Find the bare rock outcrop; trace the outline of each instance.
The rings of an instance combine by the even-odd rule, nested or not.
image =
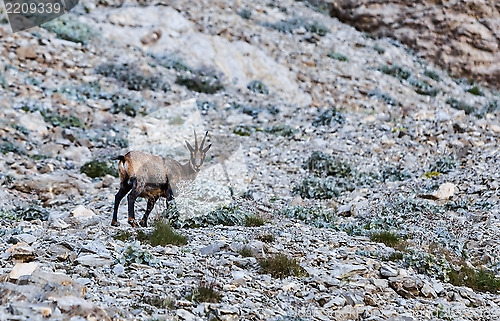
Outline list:
[[[449,70],[453,75],[470,78],[480,81],[484,81],[495,87],[500,87],[500,2],[488,0],[464,0],[450,1],[428,0],[409,1],[395,0],[388,1],[378,0],[364,0],[360,1],[344,0],[331,0],[329,4],[330,15],[354,26],[359,29],[379,36],[395,38],[415,50],[423,57]]]

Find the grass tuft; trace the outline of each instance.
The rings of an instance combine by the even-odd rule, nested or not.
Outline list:
[[[370,239],[371,241],[385,244],[386,246],[395,247],[401,243],[401,238],[395,233],[388,231],[383,231],[379,232],[375,232],[370,235]]]
[[[485,292],[489,292],[496,293],[500,291],[500,278],[497,278],[494,273],[481,269],[477,270],[463,265],[459,271],[451,270],[448,274],[449,282],[456,286],[466,286],[474,290]]]
[[[348,57],[345,56],[345,55],[335,52],[331,51],[329,52],[328,52],[327,56],[333,59],[344,62],[348,62],[349,61]]]
[[[193,291],[187,298],[188,300],[199,303],[200,302],[214,303],[218,303],[222,300],[222,296],[215,288],[215,282],[204,282],[200,282],[197,288],[193,290]]]
[[[239,254],[243,257],[253,257],[253,254],[250,248],[246,246],[245,246],[240,250],[238,251],[238,255]]]
[[[245,217],[245,226],[248,227],[257,227],[265,225],[266,221],[261,217],[256,215],[250,215]]]
[[[452,107],[453,108],[458,110],[462,110],[468,115],[474,112],[476,109],[475,107],[468,104],[460,100],[454,98],[450,98],[446,100],[446,103]]]
[[[261,267],[262,272],[266,274],[270,274],[273,278],[284,278],[290,276],[294,276],[299,277],[308,276],[308,274],[304,268],[299,265],[296,259],[290,258],[284,254],[278,254],[271,257],[265,258],[258,260]]]
[[[102,177],[108,174],[114,176],[114,177],[118,177],[118,173],[116,169],[111,165],[107,162],[103,161],[93,160],[91,161],[86,163],[80,168],[80,172],[85,174],[91,178]]]
[[[159,220],[154,223],[154,230],[150,233],[145,233],[141,231],[138,232],[138,239],[141,241],[145,241],[149,243],[153,246],[164,246],[172,244],[173,245],[183,245],[187,244],[187,237],[175,232],[169,224],[163,220]]]

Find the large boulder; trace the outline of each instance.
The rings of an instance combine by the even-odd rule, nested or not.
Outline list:
[[[487,82],[494,87],[500,88],[500,2],[487,0],[465,0],[451,1],[429,0],[406,1],[396,0],[329,0],[330,15],[338,18],[343,22],[350,24],[361,30],[383,37],[391,37],[396,39],[415,50],[423,57],[448,70],[454,75]]]

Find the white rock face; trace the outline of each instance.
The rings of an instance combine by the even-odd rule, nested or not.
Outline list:
[[[209,35],[197,32],[193,24],[172,8],[166,7],[148,7],[146,8],[126,8],[115,10],[109,17],[109,21],[103,20],[99,25],[102,30],[104,37],[125,44],[142,47],[141,38],[154,28],[161,30],[162,36],[153,44],[147,46],[148,51],[152,53],[164,54],[168,52],[177,54],[192,67],[213,66],[225,76],[226,80],[242,90],[246,89],[247,84],[253,80],[260,80],[279,96],[292,103],[305,107],[311,103],[311,97],[300,89],[296,81],[296,75],[285,66],[278,63],[264,51],[248,43],[241,41],[230,41],[220,36]]]

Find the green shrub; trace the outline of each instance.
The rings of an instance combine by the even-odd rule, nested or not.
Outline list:
[[[457,271],[452,269],[448,274],[449,282],[456,286],[466,286],[474,290],[478,291],[496,293],[500,292],[500,278],[497,278],[494,273],[481,269],[477,270],[464,265]]]
[[[149,89],[155,91],[159,91],[168,92],[170,89],[170,85],[162,80],[160,77],[154,76],[145,76],[139,69],[132,65],[124,64],[107,63],[99,66],[96,70],[96,73],[100,74],[106,77],[114,78],[124,84],[129,90],[140,91],[144,89]]]
[[[271,28],[283,33],[288,33],[290,34],[294,32],[294,30],[298,29],[302,27],[306,29],[309,32],[314,33],[320,36],[326,35],[330,31],[327,27],[316,21],[307,20],[300,18],[291,18],[293,19],[284,20],[274,23],[264,23],[263,25],[266,27]]]
[[[215,288],[215,283],[211,282],[210,283],[206,282],[200,282],[197,288],[193,290],[191,294],[186,298],[189,300],[198,303],[203,302],[214,303],[218,303],[222,300],[222,296]]]
[[[246,246],[245,246],[240,250],[238,251],[238,255],[239,254],[243,257],[253,257],[253,254],[250,248]]]
[[[368,93],[368,97],[375,97],[378,99],[383,101],[389,105],[395,106],[399,106],[400,104],[399,102],[388,94],[377,90],[373,90]]]
[[[313,151],[309,158],[306,161],[303,166],[303,168],[308,170],[312,173],[318,176],[328,176],[347,177],[353,175],[354,171],[348,163],[342,161],[335,158],[334,156],[325,154],[325,153],[318,151]]]
[[[228,205],[221,206],[210,212],[205,215],[195,216],[187,219],[181,220],[178,219],[178,213],[176,214],[175,204],[174,203],[169,206],[166,216],[172,225],[177,228],[182,227],[188,227],[193,228],[219,225],[230,226],[244,226],[247,216],[251,216],[251,214],[243,210],[237,205],[233,203]]]
[[[143,233],[138,234],[138,239],[141,241],[145,241],[154,246],[164,246],[172,244],[175,245],[183,245],[187,244],[187,237],[175,232],[169,224],[163,220],[158,220],[153,224],[154,230],[150,233]]]
[[[24,154],[24,151],[19,147],[13,143],[9,141],[5,141],[0,144],[0,152],[3,154],[8,154],[6,153],[12,152],[19,155]]]
[[[290,126],[285,124],[277,124],[279,125],[274,125],[271,127],[267,127],[265,130],[266,132],[271,133],[278,136],[282,136],[289,137],[295,135],[297,132],[297,130]]]
[[[217,105],[215,102],[207,101],[201,101],[197,100],[196,102],[198,109],[201,113],[203,115],[207,115],[210,109],[211,110],[215,110],[215,112],[218,108],[217,109]]]
[[[3,210],[0,214],[0,218],[5,219],[16,221],[22,221],[20,220],[28,221],[37,220],[46,221],[50,218],[50,213],[48,209],[42,207],[36,204],[32,204],[27,206],[17,206],[12,209],[8,210]]]
[[[294,186],[292,193],[299,195],[303,198],[324,199],[329,199],[340,196],[340,191],[337,184],[333,179],[325,178],[313,177],[307,177],[301,181],[298,185]],[[348,187],[348,189],[353,190],[354,186],[351,188]]]
[[[80,172],[85,174],[91,178],[102,177],[108,174],[113,176],[118,177],[118,173],[116,169],[111,165],[108,162],[104,161],[93,160],[91,161],[86,163],[80,168]]]
[[[53,126],[58,127],[69,128],[74,127],[83,128],[85,127],[82,121],[77,117],[72,115],[66,116],[56,113],[49,112],[44,110],[45,111],[41,111],[41,114],[45,121],[52,124]]]
[[[438,94],[440,90],[436,88],[434,88],[429,84],[427,82],[421,81],[413,77],[409,79],[409,83],[413,86],[415,87],[415,92],[421,95],[425,95],[429,96],[434,97]]]
[[[115,93],[109,98],[113,103],[109,111],[114,114],[123,113],[129,116],[134,117],[141,111],[143,111],[145,106],[145,100],[138,98],[130,98],[123,94],[119,93]]]
[[[257,235],[257,239],[263,242],[267,243],[271,243],[275,241],[275,237],[274,235],[269,233],[264,233],[266,234],[262,234],[258,236]]]
[[[473,86],[466,91],[474,95],[480,96],[484,96],[484,94],[481,89],[477,86]]]
[[[381,231],[379,232],[375,232],[371,233],[370,237],[371,241],[385,244],[386,246],[395,247],[401,242],[401,238],[395,233],[388,231]]]
[[[247,227],[257,227],[262,226],[266,224],[266,222],[262,217],[255,215],[248,215],[250,216],[246,216],[244,225]]]
[[[127,231],[119,231],[112,237],[116,240],[119,240],[124,242],[131,238],[132,235],[133,234]]]
[[[147,251],[141,250],[140,243],[136,241],[125,248],[119,261],[122,265],[127,266],[134,263],[145,264],[151,266],[159,266],[159,260],[153,255]]]
[[[342,113],[340,113],[337,109],[332,107],[328,109],[322,113],[313,121],[312,125],[316,127],[321,126],[330,126],[334,123],[340,124],[341,125],[345,123],[345,118]]]
[[[287,255],[283,254],[278,254],[271,257],[259,259],[258,261],[261,268],[262,273],[269,274],[275,278],[284,278],[289,276],[293,276],[300,277],[308,276],[308,274],[304,268],[302,268],[294,258],[290,259]]]
[[[240,136],[249,136],[254,132],[254,128],[252,126],[248,125],[238,125],[233,129],[233,133],[234,133]]]
[[[314,207],[292,206],[294,207],[287,207],[281,210],[278,216],[284,216],[289,218],[296,219],[300,220],[307,224],[317,227],[335,227],[334,223],[336,219],[335,212],[331,209],[326,209],[320,206]]]
[[[408,179],[412,177],[411,174],[406,171],[396,167],[391,166],[387,166],[385,167],[384,167],[381,173],[381,179],[385,182],[389,181],[393,182],[398,181],[403,181]]]
[[[331,51],[329,52],[328,52],[327,56],[333,59],[335,59],[339,61],[348,62],[349,60],[345,55]]]
[[[193,72],[192,68],[187,65],[181,58],[174,55],[168,54],[164,54],[162,55],[153,55],[153,57],[158,64],[168,69],[172,69],[181,72]]]
[[[485,110],[484,113],[492,113],[499,109],[500,105],[500,102],[496,100],[490,102],[485,106]]]
[[[83,23],[79,22],[75,16],[71,15],[63,15],[58,18],[46,23],[42,24],[41,27],[47,30],[56,34],[58,38],[78,43],[87,44],[90,40],[97,33],[91,27]]]
[[[473,106],[469,105],[466,103],[460,100],[458,100],[454,98],[450,98],[446,100],[446,103],[455,109],[462,110],[467,114],[470,114],[472,113],[477,109]]]
[[[191,72],[182,73],[181,75],[177,76],[176,83],[183,86],[191,90],[202,93],[213,94],[225,88],[222,83],[221,78],[216,72],[210,69],[198,69],[198,70]]]
[[[436,81],[440,81],[441,79],[439,75],[434,71],[427,69],[424,71],[424,75]]]
[[[411,72],[408,71],[402,68],[402,67],[398,65],[394,65],[390,66],[386,65],[385,66],[381,66],[378,70],[385,74],[390,75],[397,78],[401,80],[406,80],[411,76]]]
[[[251,19],[252,12],[251,11],[251,10],[244,8],[242,9],[237,12],[239,16],[243,18],[243,19],[247,19],[247,20]]]
[[[436,158],[434,162],[430,165],[428,173],[429,172],[436,172],[441,174],[445,174],[450,172],[456,169],[459,165],[459,161],[456,156],[457,155],[452,154]]]
[[[258,80],[253,80],[247,85],[247,89],[248,89],[253,92],[261,94],[269,94],[269,90],[268,88],[262,81]]]

